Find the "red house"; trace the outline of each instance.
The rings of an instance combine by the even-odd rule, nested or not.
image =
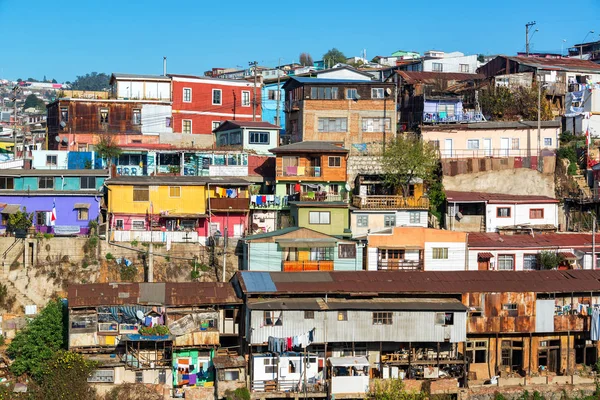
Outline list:
[[[172,91],[173,133],[202,134],[212,135],[212,131],[224,120],[261,121],[261,89],[259,83],[254,88],[254,82],[242,80],[231,80],[189,75],[171,75],[172,81]]]

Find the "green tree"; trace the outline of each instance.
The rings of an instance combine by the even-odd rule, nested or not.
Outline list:
[[[539,260],[541,268],[546,269],[554,269],[558,267],[564,260],[563,256],[557,252],[551,251],[543,251],[539,253]]]
[[[52,79],[51,82],[52,83],[54,84],[58,83],[56,79]]]
[[[31,108],[32,107],[38,109],[45,109],[45,104],[43,100],[39,98],[34,94],[31,94],[27,96],[27,97],[24,104],[23,109]]]
[[[485,62],[485,58],[483,54],[479,54],[477,57],[477,61],[481,63]]]
[[[61,400],[65,399],[80,400],[92,400],[97,398],[95,389],[86,381],[92,371],[97,367],[97,363],[87,360],[83,355],[69,351],[59,350],[48,360],[43,365],[40,379],[31,391],[30,400]]]
[[[489,116],[493,119],[499,120],[514,121],[522,120],[531,121],[537,120],[538,104],[538,87],[535,85],[530,88],[524,87],[513,88],[501,87],[496,87],[483,91],[481,98],[481,104],[484,115]],[[541,120],[548,121],[554,118],[552,112],[550,103],[547,99],[545,91],[541,92]]]
[[[374,400],[424,400],[429,397],[424,393],[415,391],[409,392],[405,390],[404,382],[400,379],[392,379],[390,380],[378,380],[374,382],[373,389],[369,397]]]
[[[299,59],[299,63],[303,66],[313,66],[313,61],[312,57],[309,53],[305,52],[304,52],[300,54]]]
[[[14,360],[10,367],[11,372],[17,376],[28,374],[38,382],[41,382],[45,372],[44,363],[52,358],[56,352],[64,346],[63,327],[63,307],[62,302],[58,299],[52,299],[40,312],[23,330],[19,331],[7,349],[7,353],[10,358]]]
[[[114,136],[108,133],[104,133],[99,136],[99,140],[95,147],[96,151],[102,158],[106,160],[108,166],[110,167],[112,164],[112,160],[117,157],[121,154],[121,149],[116,141]]]
[[[110,76],[104,73],[91,72],[85,75],[79,76],[72,82],[71,89],[76,90],[96,91],[100,91],[107,90],[109,87]]]
[[[7,230],[13,234],[16,230],[26,230],[33,225],[33,213],[27,213],[25,206],[21,212],[20,210],[13,214],[10,214],[7,223]]]
[[[330,65],[330,66],[334,65],[338,63],[344,63],[347,61],[347,57],[339,50],[336,48],[332,48],[327,52],[323,55],[323,59],[326,65]]]
[[[383,156],[382,163],[385,181],[389,187],[401,188],[403,196],[408,197],[409,195],[410,184],[416,179],[421,179],[424,181],[432,181],[435,176],[435,172],[439,162],[438,155],[433,145],[427,142],[423,142],[417,135],[409,133],[410,134],[399,135],[387,148]]]

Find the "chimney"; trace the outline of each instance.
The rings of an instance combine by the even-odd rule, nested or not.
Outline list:
[[[166,76],[167,74],[167,58],[165,55],[163,58],[163,76]]]

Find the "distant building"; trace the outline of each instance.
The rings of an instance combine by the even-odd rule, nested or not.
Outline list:
[[[577,44],[570,48],[568,50],[569,57],[578,58],[582,57],[582,59],[592,61],[596,63],[600,63],[600,41],[595,41],[593,42],[589,42]]]
[[[475,73],[479,65],[477,59],[478,55],[466,55],[460,52],[454,52],[446,53],[442,51],[431,50],[424,53],[422,58],[411,62],[410,59],[403,59],[407,62],[399,65],[399,69],[405,71],[436,72],[463,73]]]
[[[171,101],[171,79],[169,76],[157,75],[145,75],[131,74],[113,73],[110,79],[111,93],[111,97],[116,99],[137,100],[154,100]]]
[[[269,149],[279,146],[279,127],[268,122],[242,121],[232,121],[228,120],[223,122],[214,130],[216,145],[218,149],[225,148],[238,148],[245,151],[255,152],[256,154],[267,155],[271,155]]]

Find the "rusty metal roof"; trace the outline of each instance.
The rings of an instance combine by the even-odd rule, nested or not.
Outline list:
[[[558,200],[546,196],[530,195],[517,195],[497,193],[472,192],[452,191],[446,191],[446,197],[448,202],[484,202],[492,204],[503,203],[558,203]]]
[[[253,310],[309,310],[316,311],[339,310],[358,310],[407,311],[466,311],[466,307],[461,302],[456,299],[448,298],[437,298],[429,299],[414,298],[382,299],[378,298],[370,299],[337,299],[335,298],[327,299],[319,297],[317,298],[288,298],[266,299],[249,299],[247,306]]]
[[[192,282],[176,283],[171,282],[162,284],[126,283],[86,284],[70,285],[68,289],[68,307],[88,307],[120,305],[147,304],[145,300],[140,298],[141,288],[145,285],[155,285],[155,291],[164,287],[164,297],[159,292],[156,298],[164,298],[164,306],[214,305],[221,304],[240,304],[241,300],[237,297],[231,284],[218,282]]]
[[[468,236],[468,247],[471,249],[479,249],[483,248],[487,249],[506,248],[550,248],[554,249],[565,248],[582,248],[586,249],[592,247],[592,235],[584,233],[556,233],[538,234],[532,235],[528,234],[510,235],[503,235],[496,233],[470,233]],[[596,234],[596,242],[600,244],[600,235]]]
[[[441,272],[397,271],[343,271],[300,273],[279,272],[261,273],[265,279],[269,277],[275,290],[261,293],[259,286],[254,291],[248,290],[245,284],[246,277],[250,278],[257,272],[245,271],[237,272],[237,281],[241,290],[248,295],[265,295],[276,296],[284,294],[310,295],[319,294],[354,296],[367,295],[396,295],[420,293],[427,294],[459,294],[473,292],[532,292],[551,293],[600,292],[600,271],[582,270],[568,270],[564,271],[552,270],[550,271],[447,271]],[[286,279],[280,278],[286,275]],[[323,279],[317,279],[318,275]]]
[[[484,74],[468,73],[455,73],[433,72],[411,71],[397,71],[397,73],[406,83],[411,84],[424,83],[433,84],[441,80],[446,81],[452,81],[459,82],[473,80],[482,80],[486,78]]]
[[[534,57],[526,57],[500,56],[506,58],[524,65],[539,69],[557,70],[576,71],[582,71],[591,70],[600,72],[600,65],[591,61],[572,58],[549,59]]]
[[[212,361],[213,364],[216,369],[234,368],[245,367],[246,365],[245,358],[242,356],[236,356],[218,355],[213,358]]]

